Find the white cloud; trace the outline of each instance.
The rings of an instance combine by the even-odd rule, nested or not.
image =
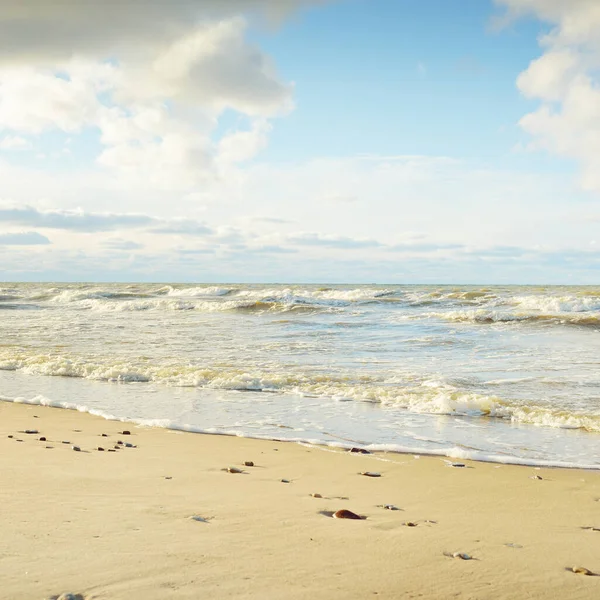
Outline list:
[[[292,85],[281,80],[270,58],[246,38],[247,21],[239,11],[255,11],[278,16],[299,7],[320,1],[282,0],[275,5],[267,0],[174,0],[170,2],[137,0],[104,5],[93,0],[63,0],[59,3],[31,0],[18,3],[0,0],[0,134],[14,136],[58,130],[69,133],[98,129],[103,149],[96,158],[99,166],[117,174],[122,189],[143,184],[150,188],[190,191],[212,178],[227,176],[236,164],[252,158],[266,145],[270,127],[268,119],[288,113],[292,108]],[[213,140],[220,116],[229,108],[251,118],[251,128],[230,131],[220,140]]]
[[[47,237],[40,234],[38,232],[30,231],[31,232],[7,233],[0,233],[0,246],[24,246],[43,245],[47,245],[51,243]]]
[[[518,78],[517,84],[523,95],[541,100],[541,106],[535,111],[522,117],[519,125],[535,139],[533,145],[579,161],[582,168],[582,185],[586,189],[600,192],[600,3],[596,0],[495,0],[498,4],[507,7],[509,17],[514,18],[531,14],[553,25],[553,29],[539,40],[545,53],[533,62]]]
[[[31,148],[31,142],[22,137],[10,135],[5,135],[0,141],[0,150],[25,150]]]

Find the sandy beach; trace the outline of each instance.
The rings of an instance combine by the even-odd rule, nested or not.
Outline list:
[[[45,599],[68,592],[91,599],[228,598],[467,598],[471,599],[528,598],[594,598],[600,596],[600,578],[571,572],[573,566],[600,572],[600,528],[600,472],[535,468],[471,462],[454,468],[443,458],[395,454],[358,454],[305,445],[143,428],[67,410],[0,402],[0,599]],[[367,518],[358,520],[330,518],[342,508]],[[378,472],[381,477],[366,477],[360,472]],[[244,472],[230,474],[229,466]],[[461,552],[468,560],[451,556]]]

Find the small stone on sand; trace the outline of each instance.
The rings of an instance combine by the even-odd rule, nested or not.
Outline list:
[[[225,470],[228,472],[234,474],[241,474],[245,472],[243,470],[236,467],[229,467]]]
[[[471,560],[474,558],[468,554],[460,552],[455,552],[451,553],[445,552],[444,555],[453,558],[457,558],[463,560]]]
[[[538,480],[542,480],[543,478],[541,476],[537,475],[534,475],[529,478],[531,479]]]
[[[363,517],[349,510],[345,509],[341,509],[332,514],[333,518],[340,519],[344,519],[363,520]]]
[[[417,525],[417,523],[409,521],[407,521],[403,523],[404,526],[411,527],[416,527]]]
[[[98,447],[97,450],[99,451],[103,451],[106,450],[102,447]]]
[[[46,437],[43,437],[43,436],[39,438],[39,441],[43,441],[43,442],[47,441]]]
[[[290,482],[290,480],[284,479],[279,480],[283,483],[289,484]]]
[[[101,437],[108,437],[108,434],[103,433],[102,432]]]
[[[381,505],[382,508],[389,510],[396,511],[400,510],[397,506],[390,504],[384,504],[386,505]]]
[[[64,440],[60,443],[65,444],[69,444],[72,442]]]
[[[310,495],[314,498],[320,498],[318,499],[322,498],[322,495],[318,493],[313,493]]]
[[[351,453],[369,454],[371,453],[367,450],[362,448],[354,447],[347,451]]]
[[[8,438],[12,438],[11,439],[15,437],[12,435],[8,435]]]
[[[125,443],[124,446],[128,448],[135,448],[136,446],[134,444],[130,443]]]
[[[108,452],[113,452],[113,453],[117,451],[114,449],[108,449]]]
[[[575,566],[571,569],[573,573],[580,574],[588,576],[595,576],[596,574],[584,567],[579,566]]]
[[[72,448],[73,451],[80,452],[81,450],[81,448],[79,446],[73,445]]]
[[[377,472],[372,472],[366,471],[368,472],[361,472],[358,474],[365,476],[375,478],[381,477],[381,474]]]
[[[27,434],[37,434],[40,432],[37,430],[32,429],[30,430],[25,430],[24,433]]]
[[[125,430],[121,432],[123,436],[124,435],[131,435],[131,432],[129,430]]]
[[[245,461],[244,464],[244,466],[249,467],[254,467],[254,462],[252,461]]]
[[[117,440],[117,444],[120,445],[124,445],[124,442],[120,440]]]

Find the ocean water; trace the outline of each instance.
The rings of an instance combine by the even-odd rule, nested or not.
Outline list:
[[[538,465],[600,467],[600,288],[585,287],[308,285],[0,284],[0,399],[68,407],[123,420],[188,430],[291,440]]]

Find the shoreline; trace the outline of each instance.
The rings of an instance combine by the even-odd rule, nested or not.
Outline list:
[[[4,577],[0,598],[46,598],[66,592],[83,594],[86,599],[216,598],[392,598],[405,597],[444,598],[591,598],[600,592],[600,579],[567,571],[577,566],[600,572],[600,531],[585,528],[600,528],[600,473],[575,469],[541,468],[463,461],[465,468],[451,468],[441,458],[387,453],[364,455],[328,448],[220,435],[199,435],[158,428],[127,427],[130,435],[123,435],[124,423],[79,412],[36,405],[0,402],[0,531],[0,568]],[[367,518],[359,521],[329,518],[330,513],[344,508]],[[363,471],[380,471],[381,477],[361,477]],[[474,560],[447,557],[461,552]],[[227,467],[237,467],[245,473],[228,473]],[[120,448],[108,453],[109,443]],[[387,503],[399,510],[384,509]],[[36,429],[36,434],[18,433]]]
[[[520,458],[507,455],[487,454],[478,450],[468,450],[458,446],[438,452],[427,448],[411,448],[390,444],[363,444],[351,442],[334,442],[305,438],[280,438],[276,437],[240,434],[236,432],[220,431],[213,429],[204,429],[189,425],[166,424],[164,419],[146,419],[124,418],[98,410],[71,403],[53,401],[46,398],[39,402],[34,399],[0,397],[0,403],[20,404],[35,407],[37,406],[77,412],[110,421],[124,423],[144,428],[154,428],[199,435],[215,435],[282,443],[292,443],[345,451],[357,446],[367,450],[373,455],[382,454],[415,455],[492,464],[518,466],[533,468],[564,469],[572,469],[586,471],[600,471],[600,464],[582,464],[558,461]]]

